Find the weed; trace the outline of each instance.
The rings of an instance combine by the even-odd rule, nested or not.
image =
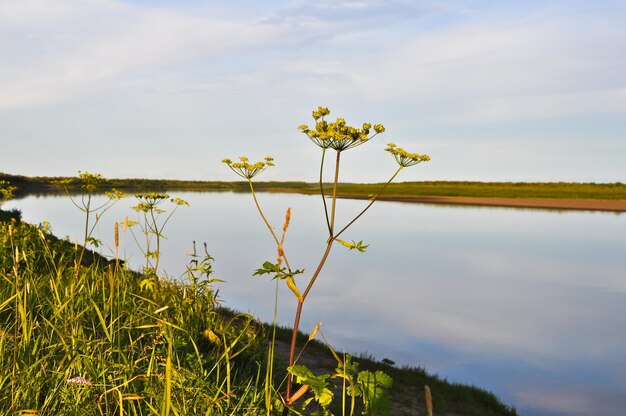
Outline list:
[[[284,238],[288,223],[283,228],[283,235],[279,239],[263,212],[256,196],[252,179],[269,167],[274,165],[273,158],[267,157],[261,162],[250,163],[248,158],[244,156],[240,157],[238,163],[226,158],[222,161],[233,171],[248,182],[255,205],[261,217],[277,246],[278,256],[277,264],[267,261],[254,274],[271,274],[278,280],[283,280],[297,299],[297,304],[290,347],[289,363],[284,400],[285,408],[283,414],[287,414],[290,408],[296,411],[303,411],[311,401],[316,401],[326,412],[333,399],[332,387],[328,380],[334,378],[338,378],[348,382],[349,387],[343,391],[353,398],[350,414],[354,413],[354,398],[361,396],[366,414],[380,411],[385,408],[384,403],[386,399],[383,388],[391,387],[391,379],[382,372],[357,372],[357,364],[348,359],[343,360],[333,352],[338,364],[335,374],[314,375],[306,366],[296,365],[297,336],[304,303],[324,267],[334,243],[337,242],[351,250],[355,249],[363,253],[367,247],[363,242],[348,242],[338,238],[368,210],[403,168],[430,160],[429,156],[407,152],[393,144],[389,144],[386,150],[391,153],[399,166],[396,171],[359,214],[341,228],[336,226],[337,190],[342,155],[345,151],[361,146],[386,130],[382,124],[363,123],[360,128],[349,126],[343,118],[338,118],[333,122],[328,122],[325,117],[331,113],[327,108],[319,107],[312,114],[315,121],[315,128],[311,129],[306,125],[299,126],[299,130],[322,150],[318,183],[321,196],[328,234],[325,251],[317,267],[306,284],[303,292],[299,289],[295,279],[297,275],[304,274],[304,270],[292,268],[285,253]],[[335,151],[335,160],[330,210],[326,202],[323,180],[326,153]],[[314,394],[296,408],[295,403],[309,391]],[[297,391],[293,392],[294,377],[301,386]],[[280,266],[284,260],[285,267]]]

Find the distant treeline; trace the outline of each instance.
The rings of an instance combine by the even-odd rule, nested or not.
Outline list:
[[[590,199],[605,200],[626,200],[626,184],[620,182],[612,183],[529,182],[487,182],[465,181],[423,181],[421,182],[402,182],[389,184],[385,192],[385,196],[432,196],[465,197],[518,198]],[[129,193],[186,191],[201,192],[248,192],[249,188],[247,182],[241,181],[236,182],[139,179],[107,179],[102,186],[103,190],[117,189]],[[17,187],[17,195],[57,193],[67,190],[72,193],[79,192],[81,184],[78,178],[64,177],[30,177],[0,173],[0,180],[5,180]],[[255,190],[270,192],[287,192],[311,194],[319,193],[318,183],[294,182],[255,182]],[[365,184],[344,183],[338,186],[338,195],[375,195],[383,188],[383,183]],[[332,191],[329,184],[324,184],[325,194]],[[70,180],[66,185],[60,182]]]
[[[215,181],[202,181],[138,178],[140,179],[105,179],[101,186],[102,192],[115,189],[129,193],[163,192],[178,191],[207,192],[244,192],[249,191],[249,183],[242,181],[231,182]],[[81,181],[76,177],[47,177],[43,176],[31,177],[16,175],[12,175],[0,172],[0,180],[8,181],[13,186],[17,187],[16,195],[21,196],[32,194],[44,194],[64,192],[77,193],[81,192]],[[311,188],[318,188],[318,184],[308,184],[304,182],[255,182],[255,189],[260,191],[293,192],[307,191]]]

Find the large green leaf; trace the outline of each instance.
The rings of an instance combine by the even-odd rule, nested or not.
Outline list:
[[[369,413],[374,414],[388,414],[390,410],[390,405],[388,396],[384,388],[388,388],[392,386],[393,382],[392,378],[380,370],[373,373],[368,371],[361,371],[358,375],[358,380],[363,390],[363,399]]]
[[[329,374],[325,374],[317,376],[308,368],[302,365],[295,365],[287,369],[296,379],[297,383],[310,386],[315,396],[315,400],[324,408],[328,407],[331,403],[333,398],[333,393],[331,390],[332,384],[326,381],[330,376]]]

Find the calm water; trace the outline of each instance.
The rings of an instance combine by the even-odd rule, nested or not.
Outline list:
[[[325,335],[336,348],[391,359],[398,364],[419,365],[452,381],[471,383],[497,393],[506,403],[516,406],[522,415],[626,415],[626,215],[599,213],[457,207],[379,202],[344,235],[346,240],[363,240],[371,245],[365,255],[337,246],[305,305],[302,330],[309,331],[322,320]],[[256,214],[250,195],[225,193],[180,193],[192,206],[181,208],[168,225],[162,266],[171,277],[182,273],[192,241],[207,242],[215,261],[216,276],[227,281],[219,287],[224,305],[256,314],[262,320],[271,321],[275,287],[268,278],[251,277],[252,271],[277,256],[271,238]],[[291,265],[312,271],[324,250],[325,226],[319,197],[260,193],[260,200],[271,222],[280,229],[286,207],[292,207],[292,219],[285,246]],[[66,197],[31,197],[6,204],[23,210],[24,220],[35,223],[49,220],[56,235],[80,239],[83,218]],[[133,215],[131,200],[123,200],[104,217],[97,234],[111,248],[114,222]],[[295,305],[291,292],[284,288],[279,295],[279,322],[290,326]],[[365,205],[363,201],[340,200],[338,224],[345,223]],[[130,235],[123,235],[126,255],[136,268],[142,264]]]

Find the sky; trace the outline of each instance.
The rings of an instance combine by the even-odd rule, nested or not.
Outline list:
[[[5,0],[0,2],[0,172],[33,176],[72,176],[83,170],[117,178],[132,177],[206,180],[238,180],[220,160],[245,155],[254,161],[272,155],[277,163],[258,179],[317,181],[321,151],[296,128],[301,124],[312,124],[311,111],[321,105],[331,109],[330,118],[343,117],[353,126],[366,122],[385,124],[386,132],[363,146],[344,152],[340,180],[354,182],[385,182],[395,170],[394,160],[383,149],[391,141],[411,152],[430,154],[432,161],[404,170],[398,181],[441,180],[626,182],[626,1],[413,0],[221,1],[201,0]]]

